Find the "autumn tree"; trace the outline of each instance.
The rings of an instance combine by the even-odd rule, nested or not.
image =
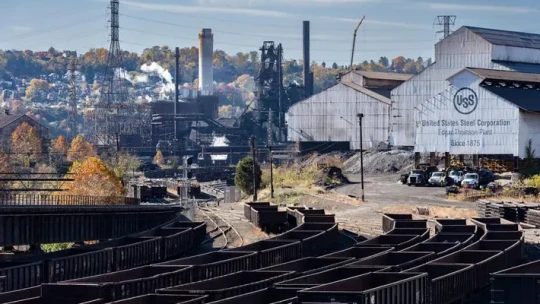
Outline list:
[[[120,178],[115,174],[113,170],[106,165],[103,161],[96,157],[89,157],[81,162],[75,161],[69,170],[70,176],[74,181],[67,184],[64,189],[66,194],[71,195],[109,197],[118,197],[123,196],[124,192]]]
[[[58,136],[53,145],[53,151],[58,154],[65,155],[66,155],[68,150],[67,143],[67,142],[64,136],[60,135],[61,136]]]
[[[49,85],[47,81],[39,79],[31,79],[29,86],[26,89],[26,98],[27,98],[34,102],[38,101],[37,96],[38,98],[38,92],[43,92],[47,93],[49,89]]]
[[[64,136],[58,136],[53,142],[51,148],[51,156],[50,154],[51,165],[53,165],[53,167],[58,168],[65,162],[67,154],[68,148],[67,142]]]
[[[42,150],[42,141],[39,135],[37,130],[26,122],[22,122],[14,131],[11,136],[11,150],[18,155],[19,160],[24,167],[29,167],[31,161],[41,154]]]
[[[69,161],[76,161],[80,162],[90,157],[96,156],[96,152],[94,146],[90,143],[85,140],[83,136],[79,135],[72,141],[67,153]]]
[[[161,151],[159,150],[158,150],[155,155],[154,160],[153,158],[153,163],[161,167],[162,166],[163,166],[165,162],[164,161],[164,157]]]
[[[6,153],[0,152],[0,173],[0,178],[7,178],[9,177],[9,173],[13,173],[13,169],[11,165],[9,160],[9,156]],[[9,182],[0,182],[0,187],[6,188],[8,186]],[[1,174],[2,173],[7,173],[7,175],[5,174]]]
[[[394,72],[401,73],[402,73],[404,68],[406,59],[402,56],[395,57],[397,58],[392,59],[392,64],[391,68]]]

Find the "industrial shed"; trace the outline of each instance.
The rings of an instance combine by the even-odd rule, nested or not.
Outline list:
[[[350,142],[350,149],[359,149],[360,134],[357,114],[364,113],[363,126],[363,147],[367,148],[376,146],[381,142],[388,143],[389,133],[390,107],[391,103],[390,96],[390,90],[412,76],[408,74],[401,74],[359,71],[352,71],[342,76],[339,83],[322,92],[292,106],[288,111],[286,115],[288,130],[288,141],[313,142]]]
[[[460,89],[445,81],[451,76],[468,67],[534,73],[540,73],[540,35],[536,34],[506,31],[465,26],[459,29],[435,45],[435,62],[420,73],[392,90],[391,95],[392,104],[391,115],[391,126],[390,143],[395,146],[410,147],[415,146],[416,136],[416,124],[415,115],[428,99],[433,103],[437,103],[439,94],[446,96]]]
[[[540,73],[526,73],[488,69],[466,68],[448,78],[449,89],[421,103],[415,111],[415,152],[448,152],[452,154],[485,155],[510,155],[522,158],[526,156],[526,146],[531,139],[533,149],[540,150]]]

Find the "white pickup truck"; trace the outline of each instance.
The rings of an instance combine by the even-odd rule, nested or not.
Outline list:
[[[429,179],[428,182],[430,186],[444,186],[446,183],[446,174],[443,172],[434,172]]]
[[[479,175],[476,173],[466,173],[464,177],[462,182],[461,183],[462,187],[467,188],[477,189],[479,186]]]

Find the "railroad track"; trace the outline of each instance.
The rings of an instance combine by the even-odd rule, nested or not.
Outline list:
[[[244,240],[241,234],[226,220],[212,209],[208,208],[199,207],[198,210],[216,227],[209,232],[209,234],[211,237],[203,242],[203,244],[217,239],[221,236],[223,239],[224,244],[220,247],[221,243],[217,246],[222,250],[229,246],[233,246],[235,237],[226,235],[232,231],[238,241],[238,245],[233,247],[240,247],[244,245]]]

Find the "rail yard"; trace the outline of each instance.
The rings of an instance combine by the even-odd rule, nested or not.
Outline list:
[[[518,290],[502,283],[516,278],[516,273],[528,274],[520,266],[525,262],[523,254],[524,234],[520,225],[502,218],[424,219],[407,214],[383,214],[378,225],[382,233],[372,237],[352,234],[341,228],[335,217],[326,210],[299,206],[279,206],[259,202],[232,206],[213,206],[209,203],[197,209],[200,216],[207,218],[206,222],[189,222],[176,207],[171,207],[176,215],[158,219],[134,233],[128,232],[123,237],[46,254],[4,257],[0,271],[3,291],[0,295],[1,303],[129,303],[249,303],[349,303],[354,302],[395,303],[480,303],[491,296],[501,303],[511,303]],[[282,226],[284,233],[266,234],[260,241],[231,223],[234,218],[264,229],[271,223]],[[122,212],[127,206],[108,206],[109,212]],[[140,209],[143,214],[148,207],[131,206]],[[65,217],[56,221],[70,223],[69,219]],[[496,284],[490,285],[492,278]]]

